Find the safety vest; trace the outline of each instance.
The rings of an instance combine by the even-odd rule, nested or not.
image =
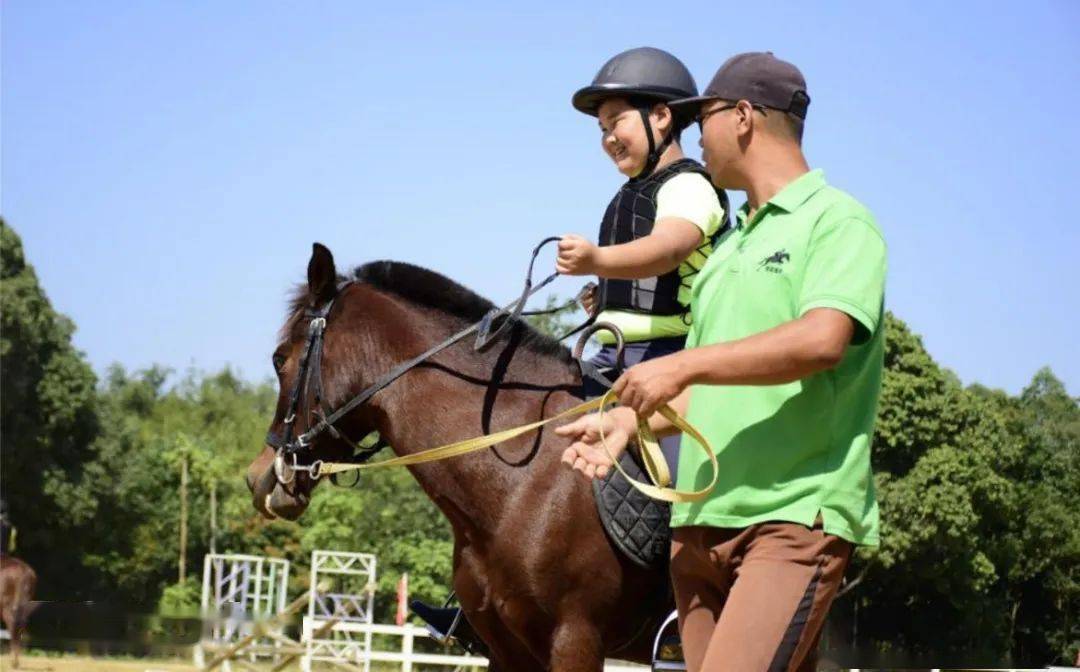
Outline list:
[[[679,174],[689,172],[697,173],[711,181],[707,171],[696,161],[684,158],[674,162],[642,179],[632,179],[624,184],[608,206],[602,221],[599,238],[599,246],[624,244],[647,236],[653,231],[656,213],[656,195],[667,180]],[[677,267],[662,275],[632,280],[600,278],[598,284],[598,302],[600,310],[611,309],[632,311],[658,315],[673,315],[685,313],[688,309],[678,301],[678,291],[683,280]],[[727,219],[728,203],[725,191],[717,189],[717,193]],[[713,236],[712,242],[728,228],[726,221]]]

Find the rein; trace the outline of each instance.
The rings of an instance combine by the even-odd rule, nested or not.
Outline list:
[[[606,408],[618,402],[614,392],[611,388],[603,396],[586,401],[548,418],[516,427],[460,441],[371,464],[349,462],[339,463],[316,460],[309,468],[314,478],[343,472],[414,465],[446,459],[478,451],[538,429],[550,423],[594,411],[603,414]],[[712,469],[712,477],[706,486],[698,490],[682,491],[666,486],[671,477],[665,478],[667,468],[656,437],[645,419],[639,416],[637,422],[637,437],[646,470],[654,484],[640,482],[629,476],[607,446],[601,423],[601,444],[615,467],[631,485],[650,498],[671,503],[699,501],[707,496],[718,480],[719,470],[716,455],[707,439],[671,407],[666,404],[657,411],[682,432],[691,436],[708,456]]]
[[[334,424],[412,369],[476,332],[475,350],[483,350],[523,315],[549,314],[564,309],[570,305],[543,311],[524,312],[524,308],[529,298],[559,276],[556,272],[533,286],[532,277],[536,258],[543,247],[560,238],[548,237],[533,249],[522,293],[518,299],[504,307],[492,309],[480,320],[420,354],[397,365],[364,390],[336,409],[330,408],[324,397],[321,373],[322,352],[327,319],[337,298],[353,281],[339,283],[336,294],[321,307],[307,309],[308,338],[301,356],[297,379],[290,393],[283,434],[268,432],[265,443],[275,449],[274,470],[278,482],[285,486],[294,480],[296,472],[306,472],[314,480],[348,471],[412,465],[445,459],[478,451],[540,428],[552,422],[597,410],[600,414],[617,401],[610,384],[594,366],[580,359],[584,341],[599,329],[607,329],[615,333],[619,345],[617,358],[622,358],[622,336],[614,327],[590,319],[559,338],[564,339],[585,329],[575,351],[584,375],[594,379],[608,389],[604,396],[584,402],[547,419],[372,464],[366,464],[383,446],[361,447],[336,428]],[[658,411],[681,431],[693,437],[707,454],[713,468],[712,480],[703,490],[679,491],[666,486],[672,481],[656,438],[645,419],[638,417],[637,428],[638,442],[647,472],[656,485],[636,481],[628,476],[608,448],[601,428],[601,443],[614,465],[633,486],[651,498],[669,502],[688,502],[703,499],[718,480],[718,466],[714,451],[701,433],[666,404]],[[306,465],[299,464],[299,455],[309,451],[314,440],[324,432],[347,443],[354,451],[354,460],[347,462],[327,462],[317,459]],[[293,439],[294,428],[302,397],[305,401],[305,414],[319,420]],[[311,410],[311,400],[319,407]],[[501,322],[492,330],[493,324],[501,318]]]
[[[301,356],[298,375],[290,394],[283,435],[268,431],[265,443],[276,449],[275,472],[282,485],[291,482],[296,471],[311,471],[310,466],[300,465],[297,456],[308,448],[316,437],[325,432],[343,440],[359,455],[358,462],[365,462],[381,450],[381,446],[365,449],[357,445],[335,427],[335,423],[421,363],[476,332],[477,338],[474,348],[480,351],[497,338],[524,313],[524,307],[530,297],[558,277],[559,273],[553,273],[534,286],[532,278],[536,258],[544,246],[559,240],[559,237],[549,237],[540,242],[532,252],[523,291],[518,299],[505,307],[492,309],[481,320],[458,332],[424,352],[397,365],[364,390],[337,409],[330,409],[323,397],[321,370],[322,347],[327,320],[337,298],[353,281],[347,281],[338,285],[335,295],[321,307],[309,308],[305,311],[305,319],[309,319],[308,338]],[[293,434],[301,399],[311,396],[318,405],[318,421],[293,439]],[[592,319],[562,337],[568,337],[591,323]],[[492,326],[499,317],[503,318],[493,333]],[[532,314],[542,314],[563,309],[557,308],[550,311],[537,311]],[[292,465],[286,465],[286,458],[292,458]],[[304,394],[313,386],[312,395]],[[309,417],[313,415],[309,405],[307,413]]]

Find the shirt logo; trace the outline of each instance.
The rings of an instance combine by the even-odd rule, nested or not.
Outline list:
[[[782,273],[781,265],[790,260],[790,254],[782,248],[771,255],[764,258],[760,263],[758,268],[773,273]]]

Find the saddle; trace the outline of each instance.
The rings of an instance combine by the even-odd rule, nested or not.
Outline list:
[[[671,537],[670,520],[670,504],[650,498],[635,488],[619,470],[613,468],[605,479],[593,479],[592,486],[598,513],[606,533],[616,548],[637,565],[647,569],[662,569],[667,567]],[[618,329],[604,323],[596,323],[582,334],[573,353],[581,368],[583,383],[583,395],[593,388],[593,393],[610,388],[612,370],[599,368],[581,357],[585,340],[595,331],[607,329],[615,335],[618,346],[617,360],[622,363],[622,334]],[[650,481],[637,450],[625,450],[618,463],[631,479]]]
[[[602,524],[608,536],[616,547],[634,563],[644,568],[665,569],[668,562],[671,537],[670,519],[671,515],[670,505],[650,498],[637,490],[618,470],[612,469],[606,478],[593,480],[594,498]],[[635,480],[649,480],[635,450],[626,450],[620,458],[620,466]]]

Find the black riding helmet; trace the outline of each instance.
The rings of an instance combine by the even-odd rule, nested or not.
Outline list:
[[[572,104],[578,111],[597,117],[600,105],[606,99],[614,97],[626,98],[637,107],[642,117],[649,145],[649,152],[644,170],[639,178],[645,177],[652,173],[661,155],[673,139],[674,131],[663,138],[659,145],[655,144],[648,115],[651,105],[658,102],[665,103],[682,98],[696,96],[698,91],[695,81],[686,66],[677,58],[668,52],[650,47],[641,47],[622,52],[607,61],[589,85],[577,91],[572,98]],[[681,130],[690,121],[672,111],[675,127]]]

